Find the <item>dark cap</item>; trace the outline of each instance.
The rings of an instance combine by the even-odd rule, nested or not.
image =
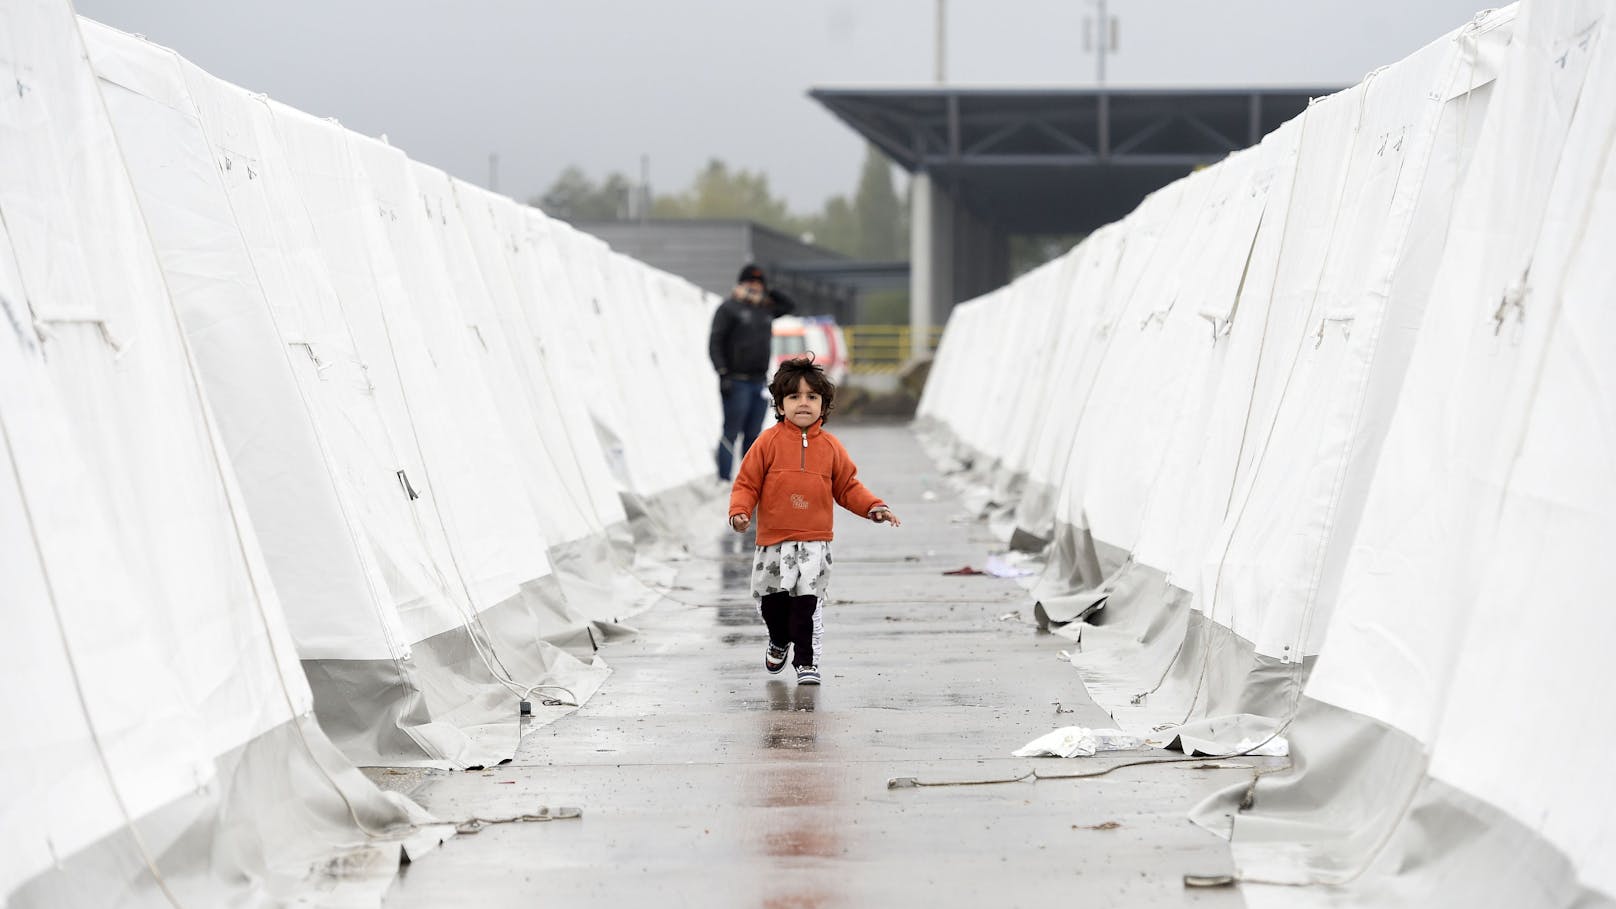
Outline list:
[[[749,263],[740,270],[736,283],[745,283],[751,281],[756,281],[762,283],[767,287],[767,282],[763,270],[757,265],[753,263]]]

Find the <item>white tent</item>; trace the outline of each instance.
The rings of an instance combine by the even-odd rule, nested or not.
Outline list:
[[[553,459],[567,480],[569,503],[578,513],[592,516],[591,530],[608,532],[627,520],[617,487],[591,417],[582,388],[570,383],[573,376],[587,370],[577,345],[577,323],[586,317],[572,292],[567,274],[559,268],[547,268],[548,231],[544,228],[549,219],[506,198],[460,181],[454,181],[454,193],[480,265],[494,316],[504,328],[533,399],[542,402],[536,410],[548,418],[544,428],[547,447],[559,447],[564,438],[569,452]],[[578,530],[568,527],[559,538],[563,543],[575,539]]]
[[[1607,430],[1615,413],[1600,354],[1616,337],[1611,305],[1616,267],[1603,244],[1616,234],[1616,54],[1609,42],[1616,6],[1608,2],[1527,5],[1452,217],[1452,225],[1349,556],[1322,657],[1291,735],[1303,762],[1298,772],[1263,781],[1254,811],[1234,824],[1235,855],[1248,878],[1355,884],[1362,903],[1588,906],[1616,896],[1616,835],[1607,818],[1616,796],[1605,762],[1613,744],[1607,724],[1585,721],[1609,691],[1599,650],[1616,628],[1599,595],[1613,580],[1605,552],[1616,539],[1616,489]],[[1268,900],[1294,906],[1294,890]],[[1509,868],[1508,875],[1474,873],[1488,867]]]
[[[574,387],[590,389],[586,401],[632,517],[647,518],[663,527],[671,516],[685,513],[693,495],[710,483],[712,459],[704,444],[684,441],[715,439],[721,418],[714,376],[702,357],[703,348],[687,346],[691,329],[676,329],[678,318],[706,324],[718,301],[689,287],[693,297],[685,304],[650,298],[653,290],[644,282],[644,267],[610,250],[601,240],[531,212],[542,233],[537,248],[545,275],[565,274],[570,296],[568,331],[562,357]],[[676,420],[653,419],[652,395],[664,397]]]
[[[510,757],[518,739],[518,700],[531,700],[541,720],[592,693],[606,674],[546,641],[585,647],[657,595],[642,582],[655,528],[630,529],[621,496],[665,512],[699,491],[717,409],[697,343],[713,301],[688,286],[552,224],[539,213],[452,180],[390,147],[214,79],[166,49],[76,18],[56,0],[20,0],[4,8],[10,56],[1,57],[0,178],[0,532],[5,554],[0,593],[14,620],[5,644],[8,727],[16,731],[0,758],[19,790],[0,810],[0,893],[8,906],[219,905],[297,899],[335,856],[377,872],[345,876],[346,903],[375,902],[403,846],[436,838],[417,807],[375,789],[349,761],[473,766]],[[653,385],[690,416],[658,429],[634,421],[640,388],[617,388],[615,362],[573,341],[621,336],[634,353],[668,360]],[[590,402],[605,388],[637,474],[619,489]]]
[[[618,621],[646,608],[653,595],[624,570],[634,555],[612,545],[613,534],[624,534],[625,515],[582,401],[559,385],[556,367],[544,344],[546,333],[560,318],[534,309],[546,331],[532,323],[523,294],[549,297],[537,274],[528,271],[518,252],[522,239],[503,233],[492,215],[497,206],[520,210],[511,200],[453,180],[434,168],[414,163],[416,181],[423,198],[428,229],[438,233],[466,331],[486,377],[486,387],[519,464],[517,472],[549,546],[549,560],[570,612],[591,619],[594,632],[610,633]]]
[[[310,714],[311,701],[279,601],[179,325],[73,15],[63,3],[21,2],[7,7],[11,55],[0,60],[0,78],[17,87],[0,106],[0,455],[0,530],[6,556],[0,582],[7,607],[5,721],[14,733],[0,749],[0,766],[16,786],[0,811],[0,889],[8,906],[225,904],[255,889],[286,895],[336,849],[365,847],[384,828],[408,829],[408,804],[383,797],[332,747]]]
[[[1251,712],[1276,715],[1295,694],[1298,667],[1315,654],[1339,569],[1366,479],[1408,351],[1408,324],[1419,318],[1461,159],[1474,140],[1511,14],[1501,13],[1480,20],[1337,96],[1321,100],[1261,144],[1161,190],[1102,239],[1117,250],[1110,280],[1095,280],[1101,299],[1067,298],[1093,316],[1059,319],[1067,345],[1060,395],[1031,389],[1046,376],[997,367],[998,362],[1021,362],[1054,317],[1024,328],[1026,303],[996,322],[1000,361],[978,355],[974,370],[987,381],[982,398],[966,398],[959,438],[977,461],[1018,474],[1038,463],[1039,476],[988,480],[1000,494],[1013,489],[1037,498],[1025,514],[1041,518],[1053,488],[1053,525],[1021,528],[1025,539],[1050,541],[1047,567],[1035,590],[1041,616],[1060,624],[1103,607],[1117,655],[1094,657],[1095,683],[1130,694],[1157,691],[1139,721]],[[983,419],[985,400],[1050,399],[1052,419],[1069,427],[1044,434],[1067,447],[1063,453],[1005,454],[998,446],[1036,438]],[[1014,284],[1000,293],[1013,301],[1022,291]]]
[[[497,439],[475,447],[484,457],[468,462],[475,401],[487,400],[451,369],[450,353],[423,349],[421,331],[406,300],[395,297],[383,319],[369,285],[311,281],[307,268],[330,262],[306,203],[277,149],[272,113],[262,102],[184,65],[174,53],[104,27],[87,24],[91,50],[164,271],[227,444],[238,453],[238,474],[315,692],[322,724],[352,758],[365,764],[430,759],[469,767],[508,758],[516,739],[516,699],[531,681],[598,684],[598,677],[535,638],[566,626],[546,600],[544,543],[532,513],[494,507]],[[346,201],[368,212],[397,210],[373,203],[368,175],[350,166]],[[332,217],[325,238],[349,224],[371,244],[362,251],[382,263],[398,262],[380,234]],[[322,124],[327,148],[346,155],[345,138],[335,125]],[[423,438],[456,440],[425,455]],[[413,378],[414,401],[401,390],[405,376]],[[368,336],[366,354],[349,340]],[[390,415],[376,403],[389,401],[400,408]],[[507,615],[485,615],[501,602]],[[426,260],[423,247],[407,258]]]
[[[1319,101],[1259,145],[1152,195],[1136,212],[1075,248],[1055,287],[1044,270],[955,311],[920,414],[946,464],[961,464],[990,514],[1015,514],[1014,543],[1042,550],[1046,570],[1032,590],[1044,619],[1084,642],[1076,664],[1100,704],[1138,728],[1193,720],[1213,741],[1288,735],[1298,770],[1262,778],[1249,811],[1237,806],[1246,788],[1203,805],[1197,820],[1231,836],[1243,880],[1338,884],[1334,891],[1246,890],[1266,905],[1597,905],[1615,896],[1603,725],[1588,732],[1569,711],[1609,690],[1592,642],[1604,639],[1602,541],[1616,524],[1601,428],[1610,415],[1599,367],[1612,267],[1600,244],[1612,215],[1612,5],[1593,1],[1493,11],[1346,91]],[[1029,410],[1049,424],[1028,432]]]

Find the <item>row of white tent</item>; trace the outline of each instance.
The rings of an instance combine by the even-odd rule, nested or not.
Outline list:
[[[1276,905],[1592,906],[1616,899],[1616,729],[1606,719],[1616,686],[1605,662],[1616,630],[1616,359],[1616,1],[1528,0],[1477,19],[1350,89],[1317,101],[1262,142],[1164,188],[1058,260],[954,311],[921,404],[921,423],[1011,545],[1043,553],[1034,593],[1040,619],[1083,642],[1073,659],[1100,705],[1137,730],[1180,724],[1215,750],[1241,753],[1287,741],[1294,766],[1196,808],[1194,819],[1230,838],[1248,902]]]
[[[4,741],[0,745],[0,897],[7,906],[205,906],[288,900],[336,850],[392,859],[425,818],[409,802],[376,789],[355,765],[480,766],[513,756],[524,700],[542,722],[593,693],[607,673],[592,647],[656,597],[647,551],[668,551],[670,523],[710,486],[719,401],[702,343],[716,299],[535,211],[411,160],[395,148],[213,78],[167,49],[75,17],[65,0],[3,0],[0,20],[0,584]]]

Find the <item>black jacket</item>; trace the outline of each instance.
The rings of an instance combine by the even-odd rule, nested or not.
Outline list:
[[[795,312],[795,303],[783,293],[772,290],[767,292],[768,300],[761,305],[752,305],[732,297],[726,298],[714,314],[709,341],[709,354],[714,367],[721,376],[742,377],[760,382],[769,368],[771,357],[772,319]]]

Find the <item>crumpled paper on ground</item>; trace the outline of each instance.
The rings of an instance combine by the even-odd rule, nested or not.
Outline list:
[[[1067,758],[1082,756],[1092,756],[1099,752],[1137,749],[1146,746],[1143,738],[1127,734],[1117,729],[1092,729],[1076,726],[1059,728],[1036,739],[1012,753],[1017,757],[1034,757],[1047,756]]]

